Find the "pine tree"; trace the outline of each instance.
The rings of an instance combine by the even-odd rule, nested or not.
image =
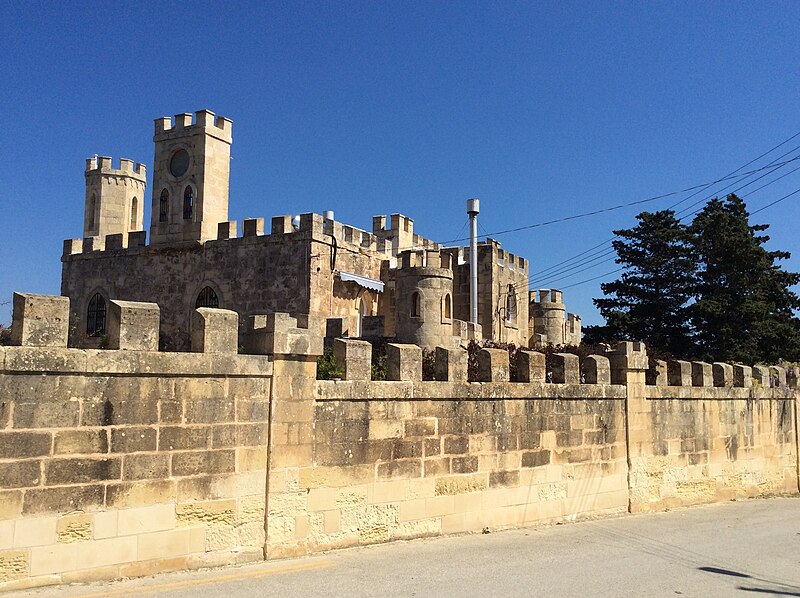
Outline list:
[[[769,225],[749,225],[749,214],[743,201],[735,195],[729,195],[725,200],[713,199],[696,216],[691,226],[699,262],[697,298],[691,309],[691,316],[696,335],[696,352],[699,357],[710,360],[773,363],[782,358],[794,360],[800,355],[800,323],[792,310],[800,309],[800,298],[789,288],[800,281],[800,275],[783,271],[776,261],[790,257],[789,253],[781,251],[767,251],[763,246],[770,238],[759,234],[767,229]]]
[[[635,228],[613,231],[619,238],[611,242],[617,254],[616,262],[623,265],[624,271],[618,280],[600,285],[606,297],[593,300],[608,324],[589,331],[588,340],[597,340],[596,336],[644,341],[647,345],[669,352],[676,356],[685,356],[691,347],[691,334],[687,305],[693,296],[696,261],[690,235],[686,226],[680,223],[671,209],[653,213],[643,212],[637,216],[638,224]]]

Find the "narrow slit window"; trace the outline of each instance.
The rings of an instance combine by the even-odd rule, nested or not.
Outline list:
[[[97,202],[96,197],[93,193],[90,200],[89,209],[89,232],[96,232],[98,227],[97,206]]]
[[[105,300],[101,294],[95,293],[89,301],[87,313],[87,323],[86,332],[88,336],[101,336],[105,334],[106,324],[106,304]]]
[[[452,318],[451,298],[450,294],[445,294],[443,301],[443,319],[448,320]]]
[[[513,324],[516,320],[517,310],[517,304],[516,293],[515,288],[513,284],[508,284],[508,290],[506,300],[506,321]]]
[[[159,222],[168,222],[169,206],[169,193],[165,188],[161,193],[160,197],[159,208]]]
[[[133,231],[137,230],[138,220],[138,200],[136,197],[132,197],[131,208],[130,223],[129,230]]]
[[[411,300],[411,317],[420,317],[421,313],[420,296],[419,292],[413,292]]]
[[[193,216],[193,210],[194,198],[193,191],[191,186],[187,186],[184,191],[183,212],[183,216],[184,220],[191,220]]]

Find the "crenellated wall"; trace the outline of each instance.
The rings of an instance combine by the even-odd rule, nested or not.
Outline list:
[[[316,358],[323,352],[320,322],[279,313],[250,317],[241,335],[236,312],[202,307],[192,312],[191,353],[159,353],[159,305],[110,300],[107,350],[66,349],[70,309],[68,298],[15,294],[12,347],[0,347],[0,590],[119,577],[312,553],[332,548],[451,533],[472,532],[758,496],[798,493],[797,372],[784,369],[681,362],[650,364],[643,345],[621,342],[611,353],[586,357],[557,353],[547,365],[543,353],[520,351],[512,369],[507,350],[482,349],[470,382],[467,353],[459,348],[437,347],[435,354],[436,381],[422,381],[422,349],[413,345],[387,345],[387,381],[370,381],[371,345],[360,340],[334,339],[333,350],[345,372],[342,380],[316,380]]]

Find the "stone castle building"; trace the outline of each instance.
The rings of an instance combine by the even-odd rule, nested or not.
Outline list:
[[[560,290],[528,291],[529,260],[503,250],[497,241],[489,239],[478,244],[478,323],[469,323],[469,251],[463,247],[445,247],[414,232],[414,220],[401,214],[373,217],[370,232],[335,221],[333,213],[274,216],[265,231],[264,218],[245,219],[240,227],[227,219],[232,121],[206,110],[156,119],[149,245],[143,223],[146,167],[123,158],[116,170],[110,157],[90,158],[85,165],[86,191],[83,238],[64,241],[61,294],[71,299],[70,343],[75,346],[101,346],[105,334],[107,306],[111,299],[159,303],[161,310],[161,348],[188,351],[193,311],[199,307],[220,307],[238,312],[242,335],[249,315],[277,312],[309,315],[328,335],[372,338],[384,336],[425,347],[454,346],[469,339],[488,339],[525,346],[580,343],[580,317],[567,313]]]

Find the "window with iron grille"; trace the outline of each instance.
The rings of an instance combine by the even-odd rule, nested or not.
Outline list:
[[[89,301],[87,313],[87,324],[86,333],[90,336],[101,336],[105,334],[106,322],[106,302],[102,295],[95,293]]]
[[[219,300],[214,290],[206,285],[200,292],[196,301],[195,308],[205,307],[214,308],[219,308]]]

